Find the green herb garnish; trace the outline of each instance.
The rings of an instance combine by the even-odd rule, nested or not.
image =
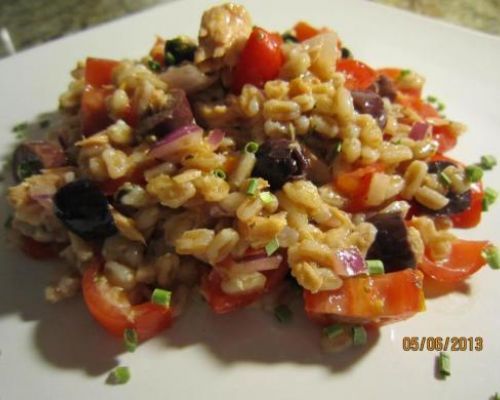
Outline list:
[[[482,179],[483,175],[483,169],[476,165],[470,165],[465,168],[465,173],[467,180],[474,183],[474,182],[478,182]]]
[[[375,260],[367,260],[366,262],[369,275],[376,275],[383,274],[384,272],[384,265],[382,261],[377,259],[373,259]]]
[[[276,252],[279,248],[280,247],[277,238],[275,238],[266,244],[265,249],[267,256],[270,256]]]
[[[438,363],[439,371],[442,377],[450,376],[451,375],[450,362],[450,358],[448,354],[444,352],[441,352],[438,359]]]
[[[226,179],[226,175],[225,171],[219,168],[214,170],[213,169],[213,174],[218,177],[222,179]]]
[[[133,352],[136,350],[138,343],[138,336],[136,330],[131,328],[126,328],[123,333],[123,339],[125,347],[126,348],[128,352]]]
[[[442,185],[446,187],[450,187],[451,183],[452,183],[451,180],[447,174],[443,172],[441,172],[438,174],[438,178]]]
[[[261,200],[264,204],[268,204],[273,203],[276,199],[275,195],[271,193],[266,191],[267,192],[263,192],[259,193],[259,196]]]
[[[178,37],[166,41],[165,46],[165,60],[167,65],[175,65],[179,64],[184,61],[194,61],[194,54],[196,50],[196,45],[182,37]]]
[[[252,178],[249,182],[248,187],[246,193],[249,195],[255,195],[256,192],[258,187],[258,182],[256,178]]]
[[[488,246],[482,253],[482,256],[484,259],[492,269],[500,269],[500,256],[498,248],[496,246],[490,245],[492,246]]]
[[[150,70],[151,70],[154,72],[159,72],[161,69],[161,64],[158,62],[152,59],[151,59],[147,61],[147,64]]]
[[[123,384],[127,383],[130,379],[130,372],[128,367],[122,366],[120,366],[113,370],[108,377],[108,382],[111,384]]]
[[[335,324],[325,327],[323,330],[323,334],[330,339],[333,339],[343,334],[344,332],[344,326],[340,324]]]
[[[170,304],[172,294],[170,291],[161,289],[159,288],[155,288],[153,292],[151,297],[151,301],[155,304],[168,307]]]
[[[33,175],[38,174],[43,167],[42,163],[40,161],[36,160],[27,160],[17,165],[16,169],[16,173],[17,177],[21,180],[23,180]]]
[[[251,141],[246,144],[244,148],[244,152],[249,153],[255,154],[258,150],[259,148],[259,144],[255,142]]]
[[[355,346],[359,346],[364,345],[367,343],[367,334],[366,329],[362,326],[356,326],[352,328],[353,339],[353,343]]]
[[[497,161],[495,157],[492,155],[482,155],[480,161],[480,167],[484,170],[490,170],[497,165]]]
[[[490,206],[494,204],[498,196],[498,192],[495,190],[489,187],[487,187],[484,192],[484,196],[482,202],[483,211],[488,211]]]

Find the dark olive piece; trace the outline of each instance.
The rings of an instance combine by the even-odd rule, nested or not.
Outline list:
[[[299,144],[286,139],[273,139],[261,144],[256,154],[257,160],[251,176],[265,178],[269,183],[272,190],[279,190],[286,182],[303,178],[309,163],[307,159],[302,152]]]
[[[97,240],[104,239],[115,234],[117,231],[113,218],[109,209],[108,202],[104,194],[95,183],[87,179],[80,179],[67,184],[59,189],[54,196],[54,212],[67,229],[79,236],[85,240]]]
[[[386,273],[416,267],[416,259],[409,243],[407,229],[403,218],[400,213],[384,213],[378,214],[368,219],[367,222],[372,223],[377,229],[377,233],[374,242],[369,249],[366,258],[369,259],[377,259],[383,262]]]
[[[374,118],[381,129],[383,129],[387,122],[387,117],[386,113],[384,109],[384,104],[382,98],[377,94],[371,91],[367,90],[368,91],[352,91],[351,93],[353,100],[353,104],[356,111],[361,114],[370,114]]]
[[[165,46],[165,60],[167,65],[177,65],[184,61],[194,61],[194,54],[196,50],[196,45],[190,42],[182,37],[177,37],[166,41]]]
[[[376,93],[382,97],[386,97],[392,102],[394,102],[397,96],[397,92],[395,87],[393,81],[384,75],[380,75],[374,83],[368,90],[372,91]]]

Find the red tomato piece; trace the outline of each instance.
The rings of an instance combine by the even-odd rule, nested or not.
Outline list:
[[[477,241],[457,240],[452,245],[452,250],[448,259],[441,261],[433,261],[427,253],[422,261],[418,266],[426,275],[438,281],[449,282],[453,282],[462,281],[481,268],[486,262],[482,256],[482,251],[491,244],[486,241]]]
[[[457,138],[455,134],[451,130],[449,125],[444,126],[434,126],[432,132],[433,137],[437,140],[439,144],[438,151],[442,153],[446,152],[454,148],[457,142]]]
[[[349,198],[350,202],[347,208],[348,212],[359,212],[367,207],[365,203],[373,175],[384,170],[384,164],[376,163],[374,164],[359,168],[353,171],[339,174],[334,181],[334,185],[341,193]]]
[[[282,39],[279,35],[270,33],[261,28],[255,27],[252,32],[245,46],[235,67],[233,76],[232,89],[233,92],[239,94],[242,88],[246,84],[252,84],[261,88],[266,81],[274,79],[278,76],[281,67],[283,63],[283,57],[280,47],[282,43]]]
[[[288,272],[289,268],[285,258],[278,269],[262,272],[266,277],[266,284],[264,289],[250,293],[238,295],[229,295],[222,291],[221,286],[221,276],[214,268],[202,278],[201,289],[202,294],[214,312],[218,314],[222,314],[230,312],[246,306],[252,303],[262,296],[263,294],[272,290],[282,281]]]
[[[82,289],[85,302],[90,313],[97,321],[102,326],[114,336],[121,337],[125,328],[135,329],[138,335],[139,340],[144,341],[154,336],[171,325],[173,317],[172,316],[171,308],[155,304],[151,302],[147,302],[137,305],[132,305],[128,300],[124,292],[120,288],[112,287],[104,276],[100,273],[101,265],[100,261],[93,261],[87,268],[84,273],[82,283]]]
[[[119,63],[118,61],[106,59],[97,58],[93,58],[89,57],[86,61],[85,68],[85,83],[97,87],[112,84],[112,71]]]
[[[372,276],[358,276],[345,279],[340,289],[315,293],[305,290],[304,294],[305,308],[306,312],[311,319],[324,323],[330,323],[337,321],[356,323],[379,323],[395,321],[408,318],[416,313],[425,309],[425,300],[423,290],[423,276],[420,271],[413,269],[407,269],[401,271]]]
[[[397,98],[397,102],[406,107],[412,108],[418,115],[424,119],[431,118],[438,118],[439,114],[437,110],[431,105],[419,98],[421,97],[415,96],[402,94]]]
[[[321,31],[316,28],[303,21],[299,21],[294,27],[293,30],[295,31],[295,35],[298,41],[302,42],[315,36]]]
[[[482,205],[484,194],[481,183],[471,185],[471,204],[469,208],[463,212],[452,215],[450,217],[453,223],[453,226],[457,228],[471,228],[477,226],[480,222],[483,209],[482,210]]]
[[[420,98],[422,90],[421,88],[413,88],[415,89],[400,87],[399,80],[403,70],[400,68],[384,68],[376,70],[377,76],[383,75],[390,79],[393,83],[396,89],[403,94],[416,98]]]
[[[337,62],[337,70],[345,74],[346,78],[345,85],[347,89],[352,90],[362,90],[366,89],[374,83],[377,77],[377,75],[375,71],[367,65],[358,60],[348,59],[342,59]]]
[[[111,94],[111,90],[106,88],[99,88],[88,85],[84,90],[81,101],[81,115],[82,131],[85,136],[89,136],[109,126],[113,122],[108,115],[105,101],[106,97]]]
[[[54,244],[50,243],[45,243],[37,241],[30,237],[22,235],[21,241],[21,248],[22,252],[28,256],[33,259],[40,260],[49,260],[56,259],[60,250]]]

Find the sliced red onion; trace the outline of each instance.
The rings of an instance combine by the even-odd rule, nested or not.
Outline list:
[[[215,129],[210,131],[207,137],[207,141],[213,151],[217,149],[220,145],[225,137],[225,133],[223,130],[219,129]]]
[[[414,140],[419,141],[425,139],[428,129],[430,125],[428,123],[420,122],[416,122],[412,127],[412,128],[409,134],[409,137]]]
[[[171,66],[165,72],[160,75],[160,78],[168,84],[169,88],[175,88],[182,89],[189,94],[205,89],[215,82],[217,75],[209,76],[205,74],[192,64],[187,64],[179,66]]]
[[[187,125],[180,128],[169,134],[166,138],[156,143],[149,153],[150,158],[165,159],[174,154],[202,143],[203,137],[203,132],[202,128],[196,125]]]
[[[367,272],[367,267],[363,256],[357,247],[350,247],[337,250],[334,254],[334,271],[340,276],[347,277],[365,273]]]
[[[251,257],[246,259],[242,261],[237,262],[233,260],[223,266],[226,271],[232,274],[247,274],[249,273],[266,271],[278,269],[284,258],[280,255],[269,257],[265,254],[258,257]]]

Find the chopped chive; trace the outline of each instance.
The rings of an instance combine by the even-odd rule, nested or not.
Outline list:
[[[451,180],[447,174],[443,172],[441,172],[438,174],[438,178],[441,183],[446,187],[449,187],[451,184]]]
[[[154,72],[159,72],[161,69],[161,64],[158,62],[154,60],[151,59],[147,61],[147,62],[149,69],[153,71]]]
[[[108,382],[112,384],[123,384],[127,383],[130,379],[130,372],[128,367],[124,366],[120,366],[111,372],[108,378]]]
[[[287,323],[291,321],[293,313],[287,305],[282,304],[277,306],[274,310],[274,314],[277,320],[282,323]]]
[[[443,111],[446,107],[446,105],[442,102],[438,102],[437,105],[437,110],[439,111]]]
[[[492,245],[483,250],[482,255],[484,259],[492,269],[500,269],[500,256],[498,248]]]
[[[427,96],[426,100],[430,103],[434,103],[438,101],[437,97],[432,95],[428,95],[430,96]]]
[[[450,358],[448,354],[444,352],[441,352],[439,356],[438,361],[439,371],[442,377],[450,376],[451,375],[450,364]]]
[[[283,32],[282,37],[283,41],[287,43],[298,43],[298,39],[290,32],[288,31],[284,33]]]
[[[244,151],[248,153],[252,153],[254,154],[258,151],[259,147],[259,144],[255,142],[251,141],[246,144],[244,148]]]
[[[248,187],[246,193],[249,195],[255,195],[256,192],[258,187],[258,182],[256,178],[252,178],[249,182]]]
[[[500,395],[497,391],[493,397],[493,400],[500,400]]]
[[[125,346],[128,352],[133,352],[136,350],[138,343],[138,336],[136,330],[131,328],[126,328],[123,332],[123,338]]]
[[[267,256],[270,256],[278,250],[280,246],[278,241],[277,238],[274,238],[274,239],[267,243],[265,247],[265,249]]]
[[[18,133],[18,132],[26,130],[28,128],[28,124],[27,122],[23,122],[14,126],[12,129],[13,132]]]
[[[492,188],[491,187],[487,187],[484,192],[484,196],[483,201],[487,203],[488,208],[493,204],[494,204],[498,197],[498,192]]]
[[[153,292],[151,297],[151,301],[156,304],[168,307],[170,304],[172,294],[170,291],[161,289],[159,288],[155,288]]]
[[[366,329],[362,326],[356,326],[352,328],[353,340],[353,344],[357,346],[365,345],[367,342],[367,334]]]
[[[344,332],[344,326],[340,324],[335,324],[325,327],[323,330],[323,334],[330,339],[333,339],[343,334]]]
[[[265,191],[260,193],[259,196],[261,200],[264,204],[269,204],[275,201],[276,199],[275,195],[269,192]]]
[[[383,274],[384,272],[384,265],[382,261],[377,259],[373,259],[375,260],[368,260],[366,261],[369,275],[376,275]]]
[[[475,165],[470,165],[465,168],[466,179],[470,181],[471,182],[478,182],[482,179],[483,175],[483,171],[479,166]]]
[[[46,128],[50,125],[50,121],[47,119],[45,119],[39,122],[39,127],[43,129]]]
[[[226,179],[226,175],[225,171],[219,168],[217,170],[216,168],[213,172],[214,175],[222,179]]]
[[[483,155],[485,156],[481,156],[480,163],[480,167],[484,170],[490,170],[497,165],[497,161],[495,157],[492,155]]]

